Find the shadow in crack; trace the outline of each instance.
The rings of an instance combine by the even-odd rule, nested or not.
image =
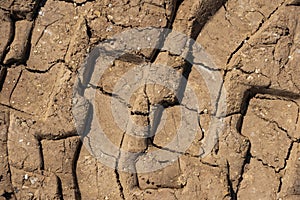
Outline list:
[[[7,73],[7,68],[2,66],[0,66],[0,91],[1,93],[4,83]]]
[[[74,159],[72,164],[72,168],[73,180],[75,187],[74,185],[75,192],[75,196],[76,200],[80,200],[81,198],[81,192],[79,186],[79,182],[77,176],[77,165],[80,153],[82,146],[82,141],[80,140],[78,145],[74,154]]]

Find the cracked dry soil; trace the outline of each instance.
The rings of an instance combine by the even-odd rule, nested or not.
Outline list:
[[[300,1],[280,0],[70,0],[1,0],[0,5],[0,191],[0,199],[171,199],[282,199],[295,200],[300,199],[300,124],[299,120],[300,90]],[[212,152],[204,158],[199,158],[199,147],[208,129],[210,118],[214,111],[209,98],[209,93],[201,75],[181,57],[154,49],[144,49],[116,60],[105,73],[96,88],[97,111],[105,132],[114,145],[131,152],[144,152],[158,150],[177,151],[163,147],[175,136],[180,119],[179,109],[186,106],[177,102],[175,97],[159,85],[150,85],[135,92],[128,103],[131,117],[137,123],[143,125],[154,123],[149,109],[152,105],[163,104],[168,115],[165,125],[149,140],[136,139],[116,126],[110,108],[110,100],[117,97],[113,94],[114,85],[126,72],[141,62],[167,64],[188,77],[188,82],[193,88],[199,100],[199,109],[193,111],[199,118],[197,134],[189,149],[170,165],[160,170],[147,173],[139,173],[138,166],[134,174],[121,172],[120,159],[129,159],[124,155],[112,156],[116,163],[116,169],[109,168],[96,160],[78,136],[71,111],[74,80],[88,52],[100,42],[126,30],[148,26],[168,28],[183,33],[197,41],[212,58],[217,66],[208,70],[221,72],[224,82],[218,87],[226,89],[226,111],[218,116],[224,119],[225,125],[218,141]],[[131,159],[131,165],[138,165],[139,157]]]

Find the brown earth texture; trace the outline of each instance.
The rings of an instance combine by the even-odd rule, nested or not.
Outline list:
[[[294,200],[300,200],[300,0],[72,0],[0,0],[0,200],[9,199],[31,200],[36,199],[89,199],[94,200],[142,199],[183,200],[187,199]],[[127,32],[131,39],[125,46],[142,44],[141,46],[119,55],[118,51],[110,51],[111,57],[115,56],[113,61],[107,62],[102,58],[100,48],[115,44],[114,36]],[[92,71],[97,72],[102,63],[108,64],[96,83],[89,80]],[[156,38],[150,38],[149,31],[141,37],[142,30],[162,30]],[[104,151],[106,145],[115,146],[113,153]],[[83,97],[90,92],[95,97],[93,102]],[[195,95],[196,103],[188,98],[190,91]],[[94,126],[96,120],[101,126],[101,131]],[[187,134],[192,131],[194,136],[191,141]],[[100,132],[104,133],[106,140],[99,138]],[[145,43],[155,45],[145,49]],[[91,54],[97,47],[100,53]],[[187,143],[186,149],[181,146]]]

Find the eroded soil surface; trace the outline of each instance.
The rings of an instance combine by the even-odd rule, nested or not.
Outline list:
[[[0,199],[164,199],[168,200],[187,199],[288,199],[293,200],[300,199],[300,124],[299,119],[300,89],[300,3],[296,0],[182,0],[21,0],[2,0],[0,7]],[[160,28],[168,28],[185,34],[201,45],[214,61],[215,67],[207,66],[208,71],[221,73],[223,81],[216,89],[226,91],[226,108],[217,113],[214,106],[219,102],[211,102],[210,95],[203,78],[183,57],[154,49],[143,49],[116,60],[105,72],[95,89],[98,119],[111,142],[121,149],[142,154],[133,158],[122,155],[108,155],[116,163],[115,168],[110,168],[98,161],[91,153],[91,147],[81,141],[89,139],[89,135],[78,135],[72,113],[73,86],[78,73],[88,53],[99,43],[122,31],[150,26]],[[155,105],[162,104],[167,115],[163,128],[158,130],[150,140],[138,139],[129,134],[132,130],[128,125],[125,132],[116,125],[111,110],[110,102],[114,97],[114,86],[125,73],[140,63],[151,63],[169,65],[179,74],[188,74],[188,84],[192,86],[199,101],[198,110],[178,102],[173,92],[154,84],[138,89],[127,104],[129,117],[136,123],[153,127],[157,123],[151,113]],[[145,161],[143,155],[155,150],[172,151],[177,150],[162,148],[175,136],[181,119],[179,109],[190,109],[199,119],[196,137],[189,148],[170,165],[155,172],[141,173],[138,166]],[[199,158],[199,148],[206,136],[212,114],[224,120],[225,124],[213,151],[203,158]],[[136,173],[122,172],[121,167],[136,167]],[[162,42],[164,46],[169,41],[180,44],[181,40],[169,39],[167,35]],[[131,166],[120,166],[121,159],[128,159]],[[181,82],[174,75],[174,83],[178,89]]]

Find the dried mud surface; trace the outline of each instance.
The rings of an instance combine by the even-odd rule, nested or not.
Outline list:
[[[187,199],[300,199],[300,124],[299,120],[300,90],[300,1],[270,0],[182,0],[103,0],[5,0],[0,2],[0,199],[164,199],[168,200]],[[178,110],[186,105],[177,104],[173,95],[156,85],[136,91],[129,103],[133,120],[140,124],[152,122],[148,106],[163,102],[170,117],[166,119],[165,127],[157,133],[150,144],[143,140],[137,140],[123,132],[115,126],[109,105],[115,83],[123,74],[137,64],[134,59],[138,58],[144,62],[167,64],[182,73],[189,72],[188,83],[193,86],[200,101],[199,110],[193,111],[200,117],[198,133],[190,148],[176,161],[167,167],[154,172],[130,174],[119,170],[119,159],[123,159],[122,155],[114,157],[117,169],[109,168],[96,160],[90,153],[77,134],[72,113],[72,101],[73,87],[77,72],[89,51],[100,42],[126,30],[148,26],[168,28],[183,33],[197,41],[214,60],[216,67],[208,70],[221,72],[224,82],[219,86],[226,90],[226,110],[218,116],[224,119],[225,126],[217,144],[209,155],[200,159],[198,155],[200,142],[205,136],[210,117],[214,110],[211,105],[207,88],[200,75],[180,57],[161,51],[150,49],[140,51],[132,58],[116,60],[100,81],[96,88],[99,119],[112,142],[120,148],[135,152],[144,152],[162,148],[175,134],[179,119]],[[137,166],[140,159],[135,158]]]

